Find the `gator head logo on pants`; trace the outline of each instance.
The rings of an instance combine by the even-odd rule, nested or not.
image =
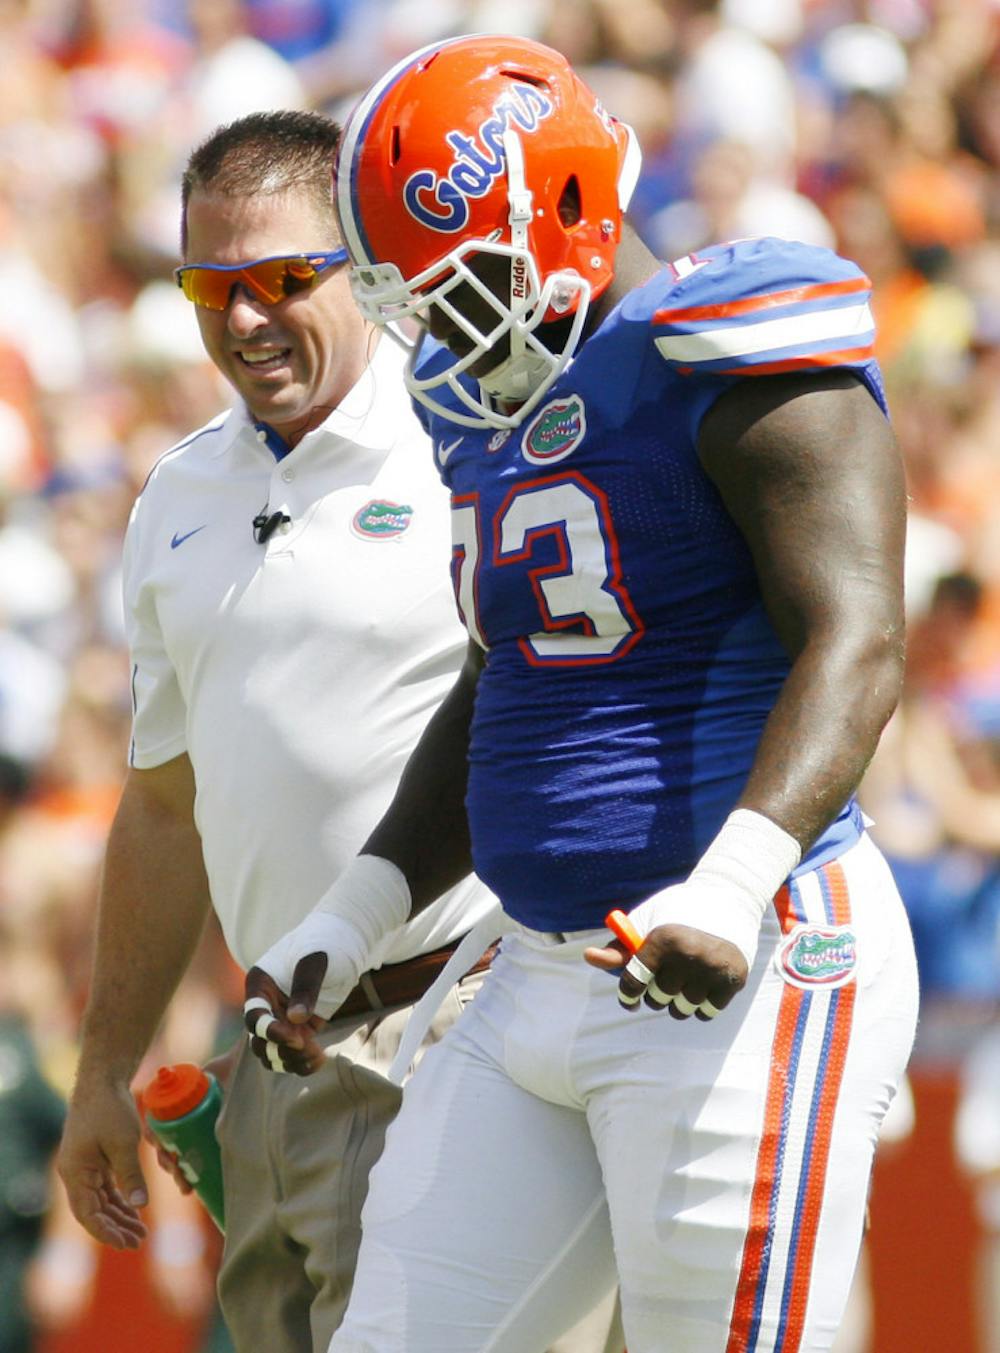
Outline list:
[[[569,455],[586,434],[586,421],[584,404],[579,396],[573,395],[568,397],[552,400],[541,409],[526,430],[522,442],[522,450],[526,460],[536,464],[548,464],[562,459]]]
[[[854,977],[857,961],[857,943],[855,934],[849,926],[829,927],[814,925],[799,925],[792,930],[782,943],[775,956],[775,964],[785,981],[802,988],[833,987],[844,985]]]
[[[414,510],[411,506],[398,504],[384,500],[371,500],[356,513],[351,524],[353,532],[362,538],[372,540],[384,540],[396,538],[406,531],[411,522]]]

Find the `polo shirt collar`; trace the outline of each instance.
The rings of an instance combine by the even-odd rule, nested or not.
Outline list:
[[[323,423],[305,435],[295,448],[289,448],[273,429],[256,421],[242,401],[233,410],[237,429],[255,438],[262,430],[266,437],[261,439],[278,461],[290,454],[308,454],[308,448],[321,446],[331,442],[357,459],[359,469],[366,465],[374,473],[384,462],[401,431],[414,417],[403,379],[406,355],[397,343],[385,335],[379,336],[371,359],[357,381]]]

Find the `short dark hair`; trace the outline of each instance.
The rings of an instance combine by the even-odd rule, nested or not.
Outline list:
[[[332,172],[341,132],[340,124],[319,113],[310,111],[283,110],[253,113],[218,128],[191,153],[182,178],[181,199],[181,253],[187,249],[187,209],[192,192],[199,190],[237,197],[267,195],[292,190],[311,195],[321,221],[329,221],[333,243],[339,238],[332,198]]]

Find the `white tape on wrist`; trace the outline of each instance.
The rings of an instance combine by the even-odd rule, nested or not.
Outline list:
[[[300,923],[270,947],[253,965],[264,969],[286,995],[290,994],[295,967],[302,958],[319,951],[326,954],[328,962],[315,1012],[327,1019],[357,984],[362,973],[380,963],[389,937],[408,919],[412,899],[405,876],[392,862],[378,856],[361,855],[354,858],[317,905]]]
[[[688,926],[732,943],[741,951],[749,968],[754,964],[761,922],[767,907],[801,857],[800,845],[790,834],[761,814],[747,809],[734,810],[704,853],[686,882],[668,887],[634,908],[628,915],[643,937],[657,925],[671,924]]]

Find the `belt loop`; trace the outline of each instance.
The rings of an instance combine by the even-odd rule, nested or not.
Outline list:
[[[379,995],[370,971],[366,971],[359,977],[359,984],[370,1004],[371,1009],[376,1011],[386,1008]]]

